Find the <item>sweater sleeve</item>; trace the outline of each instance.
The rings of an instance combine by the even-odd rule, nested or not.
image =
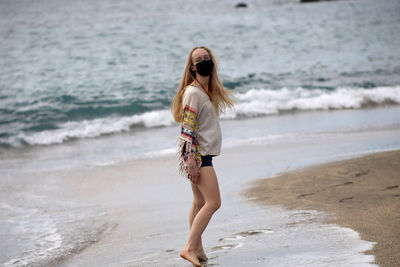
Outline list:
[[[183,112],[181,122],[181,130],[179,138],[179,142],[178,153],[179,163],[178,170],[181,175],[187,177],[188,173],[188,159],[193,152],[196,164],[200,169],[201,163],[200,146],[197,135],[198,116],[199,104],[199,99],[197,95],[188,91],[184,96],[182,102]]]

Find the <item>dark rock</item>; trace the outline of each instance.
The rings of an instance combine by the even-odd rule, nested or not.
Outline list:
[[[235,8],[247,8],[248,6],[246,3],[242,2],[241,2],[237,4],[236,3]]]
[[[300,3],[305,3],[320,2],[334,1],[336,0],[300,0]]]

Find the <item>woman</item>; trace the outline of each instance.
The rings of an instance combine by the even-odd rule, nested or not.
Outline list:
[[[181,257],[189,261],[196,266],[201,266],[200,262],[207,260],[202,244],[201,237],[213,214],[220,206],[221,201],[217,178],[212,163],[212,157],[220,154],[221,148],[221,130],[219,124],[219,114],[225,111],[226,107],[233,108],[234,100],[233,95],[224,88],[218,77],[216,59],[209,48],[202,46],[194,48],[190,51],[180,85],[171,107],[175,121],[181,124],[178,153],[179,159],[179,172],[190,180],[194,198],[189,215],[190,233],[187,243],[180,253]]]

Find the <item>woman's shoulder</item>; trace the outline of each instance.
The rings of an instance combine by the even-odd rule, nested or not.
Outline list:
[[[185,90],[184,92],[184,96],[201,96],[201,91],[196,87],[192,85],[188,85]]]
[[[186,92],[189,93],[195,93],[197,92],[197,88],[196,87],[192,85],[188,85],[185,90],[185,94]]]

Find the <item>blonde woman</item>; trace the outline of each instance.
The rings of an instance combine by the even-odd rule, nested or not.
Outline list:
[[[212,164],[212,157],[219,155],[221,151],[221,143],[222,139],[219,118],[220,113],[225,111],[226,107],[233,108],[234,98],[232,94],[224,88],[218,77],[216,60],[212,52],[209,48],[202,46],[193,48],[189,53],[181,82],[177,93],[172,102],[171,108],[175,121],[181,124],[178,153],[179,157],[179,172],[190,180],[194,198],[189,215],[190,233],[187,243],[180,253],[181,257],[189,261],[196,266],[201,266],[200,262],[207,261],[202,244],[201,236],[212,216],[221,205],[220,194],[217,177]]]

